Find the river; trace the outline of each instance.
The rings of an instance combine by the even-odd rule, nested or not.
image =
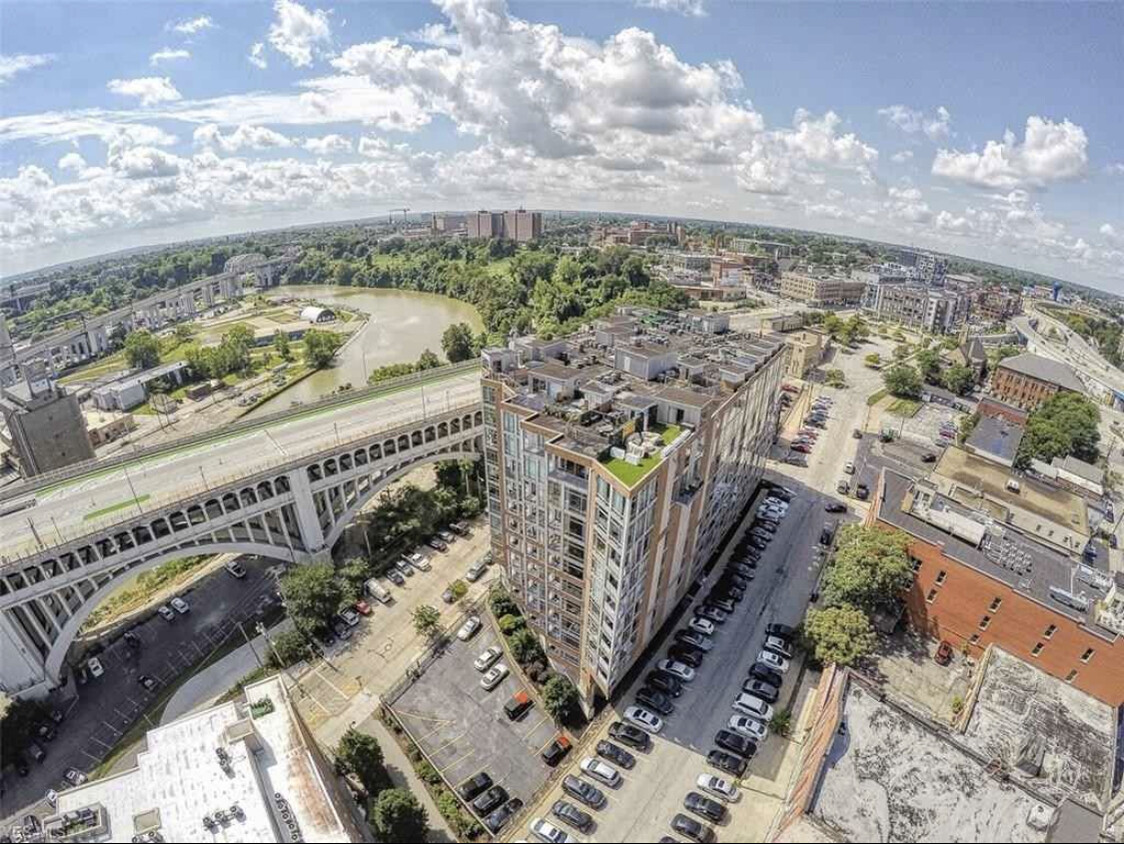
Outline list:
[[[440,295],[401,290],[328,286],[297,285],[279,287],[270,292],[271,296],[290,296],[302,299],[312,298],[324,304],[338,304],[371,314],[369,321],[339,354],[333,366],[316,372],[261,405],[247,416],[251,418],[286,409],[295,401],[307,403],[332,392],[339,386],[350,382],[356,389],[366,384],[366,373],[386,364],[414,362],[427,347],[443,358],[441,337],[448,325],[466,321],[476,333],[483,329],[482,322],[474,306]]]

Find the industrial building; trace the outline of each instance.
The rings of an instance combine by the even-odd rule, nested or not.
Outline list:
[[[553,665],[575,681],[587,706],[598,696],[608,698],[683,597],[753,494],[776,432],[778,391],[789,349],[777,335],[753,336],[728,333],[728,320],[636,308],[595,323],[590,330],[557,341],[522,338],[503,348],[484,349],[485,459],[494,557],[503,568],[504,580],[542,641]]]
[[[105,411],[128,411],[143,404],[148,399],[150,384],[161,379],[166,383],[175,387],[181,386],[186,381],[188,366],[187,361],[175,361],[131,374],[94,388],[90,394],[93,404],[99,409]]]
[[[76,395],[67,392],[50,380],[45,361],[38,360],[22,365],[22,379],[0,389],[0,414],[5,425],[0,431],[0,443],[6,457],[23,477],[31,477],[95,457]]]

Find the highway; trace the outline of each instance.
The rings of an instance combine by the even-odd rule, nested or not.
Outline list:
[[[306,411],[223,439],[185,444],[181,451],[174,448],[99,472],[95,470],[36,494],[36,506],[0,518],[0,560],[18,558],[37,551],[43,544],[49,546],[87,534],[103,524],[114,523],[206,489],[331,446],[334,442],[343,442],[480,401],[479,376],[475,370],[393,392],[363,398],[346,405]]]
[[[1082,375],[1097,382],[1108,390],[1124,394],[1124,373],[1105,360],[1102,355],[1082,338],[1059,321],[1041,311],[1035,310],[1032,315],[1039,320],[1039,326],[1048,325],[1056,330],[1065,342],[1052,341],[1031,326],[1027,315],[1016,317],[1012,322],[1018,331],[1030,341],[1031,351],[1049,358],[1066,363],[1075,368]]]

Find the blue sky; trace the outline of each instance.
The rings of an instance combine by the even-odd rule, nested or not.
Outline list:
[[[1120,110],[1124,9],[1120,4],[739,4],[702,0],[578,3],[504,3],[497,0],[331,4],[273,3],[4,3],[0,8],[0,264],[5,274],[125,247],[258,228],[370,215],[404,204],[417,211],[522,204],[530,207],[655,212],[791,226],[913,244],[1032,269],[1124,294],[1124,111]]]

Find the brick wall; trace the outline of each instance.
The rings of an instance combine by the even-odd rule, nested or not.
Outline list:
[[[1024,409],[1033,410],[1057,392],[1059,388],[1056,385],[1003,368],[1001,364],[996,370],[992,380],[991,392],[1000,400]]]

